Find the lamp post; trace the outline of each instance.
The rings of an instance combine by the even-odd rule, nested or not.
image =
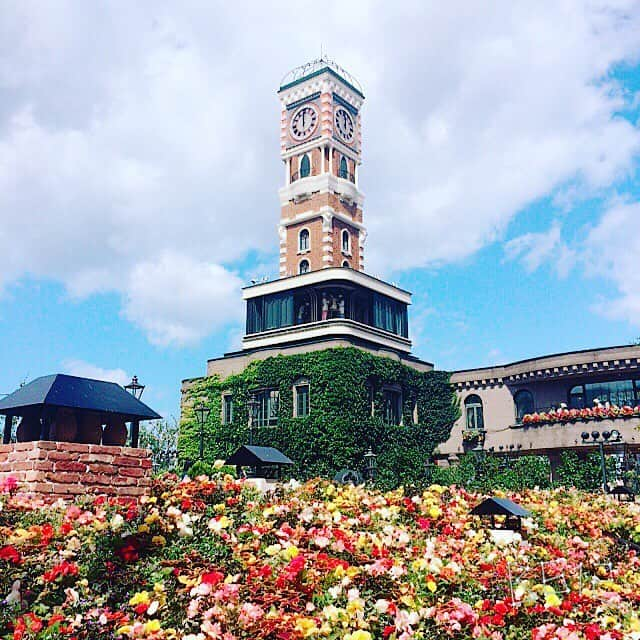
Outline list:
[[[136,375],[134,375],[130,383],[124,386],[124,389],[132,395],[139,401],[145,388],[145,385],[140,384]],[[132,448],[137,448],[139,439],[139,428],[140,424],[139,420],[134,420],[131,422],[130,437],[130,443]]]
[[[251,394],[247,402],[248,412],[249,441],[249,446],[253,445],[253,434],[254,422],[257,418],[259,402],[254,394]]]
[[[585,445],[594,444],[598,444],[600,457],[600,461],[602,481],[602,488],[604,493],[608,493],[608,485],[606,467],[606,462],[604,449],[604,445],[610,443],[619,443],[622,441],[622,437],[619,431],[615,429],[610,432],[608,431],[603,431],[601,435],[599,431],[595,430],[590,433],[585,431],[581,433],[582,444]],[[590,436],[592,440],[588,440]]]
[[[201,401],[194,409],[200,428],[199,439],[199,458],[202,462],[204,453],[204,425],[208,418],[210,413],[210,408]]]
[[[373,482],[375,479],[377,468],[377,455],[373,452],[370,446],[368,450],[364,455],[365,465],[365,471],[370,481]]]
[[[145,388],[145,385],[140,384],[136,375],[134,375],[130,383],[124,386],[124,389],[133,395],[136,399],[140,400],[140,399]]]

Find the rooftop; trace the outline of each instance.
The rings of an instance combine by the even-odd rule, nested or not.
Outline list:
[[[289,71],[281,80],[279,91],[287,89],[309,78],[320,74],[326,71],[337,76],[360,95],[364,99],[363,88],[357,79],[337,63],[324,55],[312,61],[299,66]]]

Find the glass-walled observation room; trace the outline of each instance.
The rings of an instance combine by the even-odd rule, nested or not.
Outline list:
[[[350,320],[391,333],[408,339],[408,323],[407,304],[380,293],[349,283],[334,284],[300,288],[284,292],[255,297],[247,300],[247,314],[246,331],[249,335],[299,325],[335,320]]]

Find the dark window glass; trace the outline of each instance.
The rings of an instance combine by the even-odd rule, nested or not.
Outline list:
[[[345,157],[343,156],[341,159],[339,171],[339,177],[343,178],[344,179],[348,179],[349,175],[348,174],[348,167],[347,162]]]
[[[386,425],[400,425],[402,415],[401,411],[402,407],[401,391],[391,390],[383,390],[383,420]]]
[[[579,385],[572,388],[569,393],[569,407],[573,409],[581,409],[585,408],[585,404],[584,389],[582,385]]]
[[[484,430],[483,406],[481,398],[476,394],[468,396],[465,400],[466,424],[466,428],[470,430]]]
[[[309,261],[305,260],[300,261],[299,269],[299,273],[302,274],[309,272],[310,268]]]
[[[308,155],[304,154],[301,159],[300,164],[300,177],[302,178],[306,177],[310,175],[310,161]]]
[[[534,403],[532,394],[527,390],[520,390],[515,394],[516,414],[516,422],[518,423],[522,422],[524,415],[534,413]]]
[[[350,238],[349,233],[346,229],[342,231],[342,251],[346,253],[350,251]]]
[[[304,417],[309,415],[310,411],[310,401],[309,384],[301,384],[295,386],[296,404],[296,417]]]
[[[380,294],[374,294],[373,303],[373,326],[393,333],[404,337],[408,337],[408,331],[407,310],[405,305]]]
[[[305,251],[309,250],[309,232],[306,228],[300,231],[299,238],[299,251]]]
[[[264,390],[255,393],[255,397],[258,403],[254,425],[258,427],[271,426],[276,426],[278,422],[279,394],[278,390]]]
[[[342,267],[345,268],[349,268],[349,262],[345,260],[344,262],[343,260]]]
[[[603,404],[607,402],[613,405],[622,406],[628,405],[633,406],[640,401],[640,381],[626,380],[597,382],[574,386],[570,391],[569,396],[569,406],[572,408],[588,408],[594,406],[594,400],[597,399]]]
[[[231,424],[233,421],[233,399],[231,395],[224,395],[223,398],[223,424]]]

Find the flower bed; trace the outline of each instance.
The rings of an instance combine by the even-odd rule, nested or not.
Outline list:
[[[360,487],[338,486],[319,480],[286,487],[276,495],[260,495],[246,483],[227,476],[182,483],[166,475],[138,503],[122,498],[92,497],[48,506],[13,494],[15,487],[6,486],[0,504],[0,637],[9,639],[182,638],[190,640],[249,638],[299,639],[318,638],[353,640],[427,638],[451,638],[611,640],[640,639],[640,559],[613,538],[640,534],[640,505],[614,503],[605,497],[575,492],[540,491],[508,496],[529,509],[534,516],[525,522],[525,541],[518,534],[512,543],[497,543],[468,512],[482,497],[462,490],[433,486],[423,491],[395,491],[384,494]]]
[[[601,405],[590,408],[578,409],[569,409],[565,408],[553,409],[547,412],[539,412],[523,415],[522,424],[537,424],[564,423],[595,420],[605,420],[621,418],[625,418],[640,417],[640,406],[625,406],[619,407],[614,405],[608,407]]]

